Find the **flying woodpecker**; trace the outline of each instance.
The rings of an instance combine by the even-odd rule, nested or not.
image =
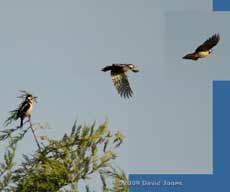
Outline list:
[[[130,86],[127,75],[128,71],[139,72],[139,71],[135,65],[133,64],[111,64],[113,65],[106,66],[101,70],[105,72],[110,70],[112,79],[114,85],[117,90],[119,95],[122,97],[127,98],[132,97],[133,93],[133,92]]]
[[[198,60],[200,58],[204,58],[210,55],[210,52],[211,54],[213,50],[211,49],[215,46],[216,46],[220,39],[220,38],[219,34],[215,34],[208,39],[202,44],[198,47],[196,48],[195,52],[187,54],[182,58],[185,59]]]

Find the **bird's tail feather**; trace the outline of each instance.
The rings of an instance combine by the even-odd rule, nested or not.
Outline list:
[[[195,57],[194,53],[190,53],[186,55],[182,58],[185,59],[197,60],[199,58]]]

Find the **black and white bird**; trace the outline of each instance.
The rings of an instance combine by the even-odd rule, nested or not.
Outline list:
[[[32,94],[27,94],[25,97],[25,99],[21,104],[17,110],[16,117],[16,121],[19,117],[21,121],[20,126],[21,128],[23,125],[23,121],[26,117],[30,118],[33,107],[33,101],[37,98],[31,95]]]
[[[204,58],[208,56],[212,53],[213,50],[211,49],[215,46],[216,46],[220,39],[220,38],[219,34],[215,34],[209,38],[202,44],[196,48],[196,50],[192,53],[187,54],[182,58],[185,59],[198,60],[200,58]]]
[[[105,71],[110,71],[111,73],[112,80],[114,85],[118,92],[121,97],[128,98],[132,96],[133,94],[133,92],[130,86],[127,75],[128,71],[139,72],[136,65],[132,64],[114,64],[107,66],[102,69],[102,71],[107,72]]]

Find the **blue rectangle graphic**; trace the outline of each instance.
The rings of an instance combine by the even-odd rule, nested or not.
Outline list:
[[[230,0],[213,0],[213,11],[230,11]]]

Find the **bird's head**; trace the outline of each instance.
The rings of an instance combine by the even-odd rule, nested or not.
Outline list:
[[[35,101],[37,104],[37,97],[30,94],[28,94],[25,99],[26,100],[31,102]]]
[[[136,65],[132,64],[128,64],[129,69],[133,71],[134,72],[139,72],[139,70],[138,70]]]

